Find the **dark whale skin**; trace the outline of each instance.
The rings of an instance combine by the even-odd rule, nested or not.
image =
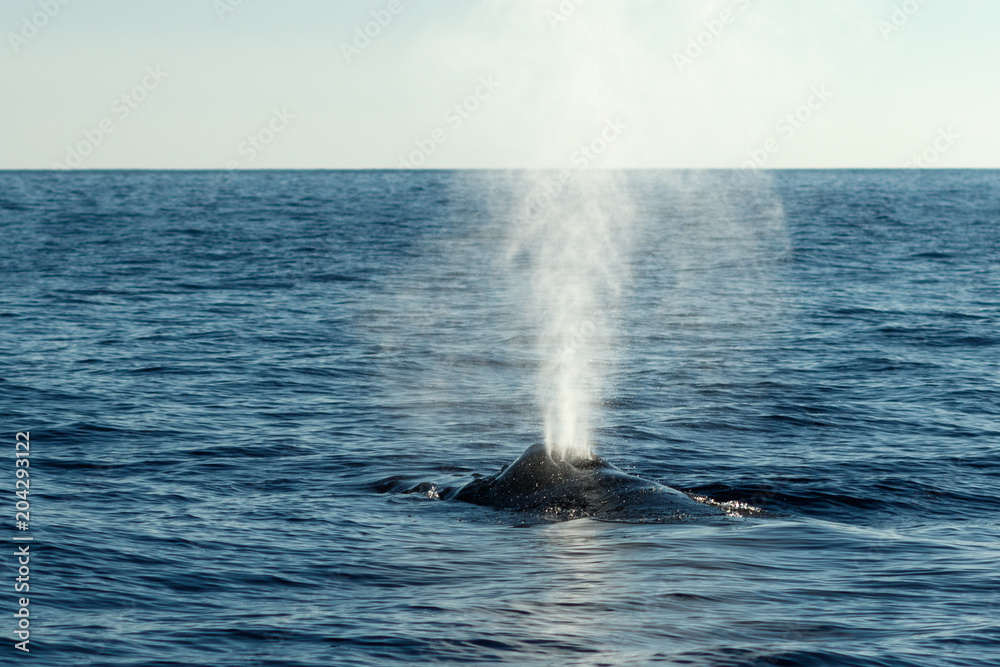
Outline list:
[[[496,474],[474,480],[450,493],[446,498],[497,509],[569,512],[582,516],[602,516],[625,517],[631,514],[648,518],[652,516],[677,519],[725,514],[720,508],[698,502],[678,490],[628,474],[597,456],[562,459],[552,458],[544,444],[535,444],[528,448],[519,458]]]

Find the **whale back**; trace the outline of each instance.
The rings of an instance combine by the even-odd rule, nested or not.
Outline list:
[[[551,456],[543,443],[531,446],[515,461],[494,475],[477,479],[458,489],[449,497],[456,500],[500,509],[545,511],[598,517],[634,514],[683,517],[719,513],[716,508],[709,507],[672,488],[628,474],[597,456],[558,459]]]

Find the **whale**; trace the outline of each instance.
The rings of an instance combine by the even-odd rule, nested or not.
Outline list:
[[[502,510],[532,511],[572,517],[588,517],[625,520],[679,521],[726,514],[719,506],[699,501],[678,490],[625,472],[594,454],[553,457],[544,443],[529,446],[515,461],[495,474],[478,478],[447,493],[444,498]]]

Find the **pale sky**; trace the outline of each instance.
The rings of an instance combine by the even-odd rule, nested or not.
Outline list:
[[[905,167],[1000,167],[1000,3],[995,0],[48,0],[4,0],[0,5],[0,169],[46,169],[61,165],[83,168],[391,168],[408,165],[430,168],[515,168],[591,166],[609,168],[732,168],[756,164],[769,168]]]

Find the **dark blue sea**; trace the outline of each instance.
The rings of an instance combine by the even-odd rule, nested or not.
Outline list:
[[[505,201],[521,198],[526,175],[506,172],[0,172],[0,421],[7,444],[0,466],[7,495],[0,665],[188,666],[591,665],[970,667],[1000,665],[1000,171],[623,172],[614,175],[629,206],[622,265],[628,268],[615,308],[615,365],[604,383],[592,437],[598,454],[628,472],[743,511],[711,522],[548,517],[443,500],[433,491],[497,471],[542,437],[535,334],[522,302],[532,278],[511,268]],[[15,537],[30,534],[30,656],[16,650]],[[30,430],[30,531],[14,529],[15,433]]]

